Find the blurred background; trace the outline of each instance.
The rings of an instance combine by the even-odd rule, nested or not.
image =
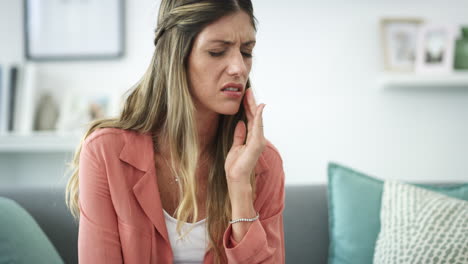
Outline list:
[[[467,180],[468,118],[468,36],[462,34],[462,26],[468,26],[468,1],[404,0],[313,1],[305,0],[275,1],[255,0],[254,7],[259,24],[251,80],[258,102],[267,104],[264,114],[265,135],[279,150],[283,158],[287,184],[327,183],[327,162],[334,161],[385,179],[397,179],[415,182],[458,182]],[[58,186],[66,184],[65,170],[82,135],[86,123],[95,118],[117,115],[124,93],[136,83],[146,70],[153,52],[153,38],[159,1],[148,0],[126,1],[109,0],[101,1],[40,1],[0,0],[0,185],[31,185]]]

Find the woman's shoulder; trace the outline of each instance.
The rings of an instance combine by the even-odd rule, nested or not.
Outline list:
[[[256,174],[263,175],[261,178],[268,178],[270,182],[272,177],[276,177],[279,182],[284,175],[283,170],[283,161],[279,151],[268,139],[267,139],[265,148],[260,156],[255,169],[256,170]]]
[[[270,142],[272,141],[266,140],[266,144],[265,149],[263,153],[265,155],[271,158],[277,158],[281,159],[281,156],[279,151],[274,144]]]
[[[83,146],[87,147],[89,146],[93,146],[93,148],[97,149],[101,148],[110,151],[114,150],[116,151],[121,150],[129,139],[136,137],[139,133],[135,131],[117,128],[99,128],[87,136],[83,142]]]
[[[126,132],[124,129],[112,128],[99,128],[92,132],[86,137],[84,141],[84,145],[91,145],[89,144],[95,145],[110,141],[116,143],[117,143],[123,139]]]
[[[268,140],[266,140],[266,145],[264,150],[261,155],[263,159],[264,165],[266,165],[267,169],[273,169],[279,167],[277,166],[282,166],[283,161],[280,153],[278,149]]]

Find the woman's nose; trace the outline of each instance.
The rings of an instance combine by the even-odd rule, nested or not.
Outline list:
[[[236,75],[241,76],[245,76],[247,72],[247,66],[244,60],[244,58],[241,52],[235,52],[230,58],[228,62],[229,63],[228,68],[228,74],[231,75],[235,76]]]

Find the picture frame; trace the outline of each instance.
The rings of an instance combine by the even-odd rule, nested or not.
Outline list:
[[[418,33],[419,29],[424,22],[424,20],[420,18],[382,18],[380,22],[380,27],[382,46],[383,59],[385,71],[396,72],[410,72],[414,71],[415,66],[417,42]]]
[[[125,48],[125,29],[124,0],[24,0],[24,21],[25,55],[27,60],[34,61],[90,60],[117,59],[123,57]]]
[[[87,93],[84,94],[77,91],[66,91],[60,104],[60,114],[57,123],[56,130],[61,133],[67,134],[68,133],[82,133],[85,128],[93,121],[99,119],[113,117],[117,116],[120,109],[118,109],[119,97],[115,94],[105,92],[97,94]]]
[[[457,32],[457,27],[452,25],[444,24],[428,24],[421,27],[418,35],[418,39],[416,61],[416,73],[449,73],[453,71],[454,57],[454,49]]]

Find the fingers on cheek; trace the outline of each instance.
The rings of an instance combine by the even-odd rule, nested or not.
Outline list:
[[[251,92],[250,90],[248,97],[251,107],[255,107],[256,106],[255,101],[253,94],[252,90]]]
[[[242,121],[239,126],[240,126],[239,128],[241,136],[243,137],[241,138],[244,138],[246,134],[246,126],[244,122]]]
[[[246,101],[244,104],[244,109],[247,116],[247,118],[251,119],[250,118],[252,117],[253,113],[252,114],[251,109],[248,103]]]
[[[263,112],[264,105],[259,105],[261,106],[257,107],[256,111],[256,115],[260,116],[259,117],[260,119]]]

